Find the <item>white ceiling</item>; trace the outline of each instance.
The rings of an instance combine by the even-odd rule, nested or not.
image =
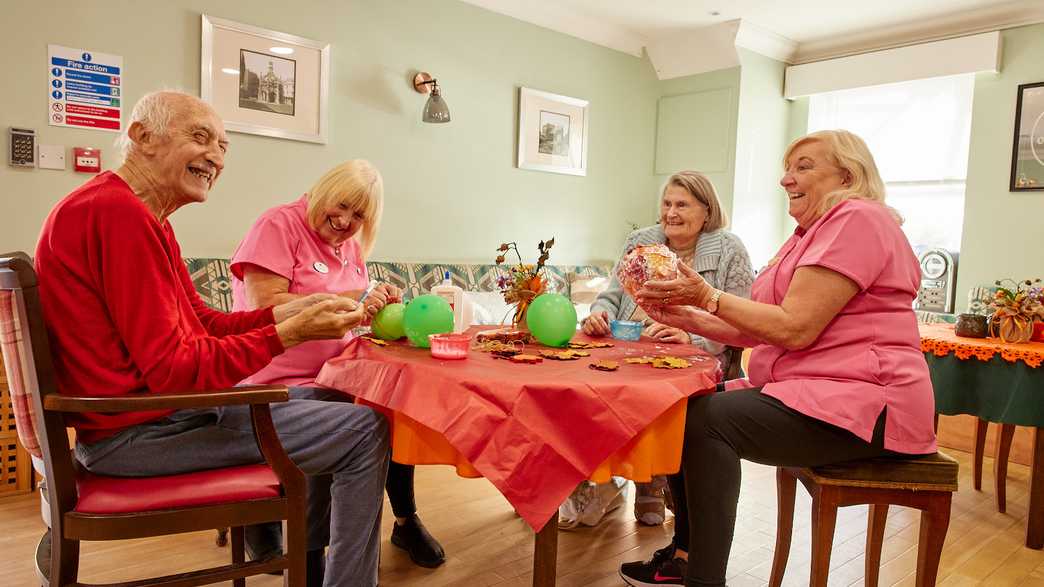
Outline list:
[[[1044,0],[463,0],[474,5],[631,54],[641,55],[642,48],[655,44],[664,38],[740,19],[748,37],[752,29],[770,41],[771,51],[761,50],[765,40],[750,48],[791,63],[801,63],[859,52],[1040,22],[1044,22]]]

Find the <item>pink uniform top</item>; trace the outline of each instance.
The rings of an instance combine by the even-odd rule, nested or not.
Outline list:
[[[341,257],[335,255],[333,246],[323,241],[307,221],[307,195],[294,202],[269,209],[260,216],[233,254],[231,265],[234,310],[247,310],[243,268],[244,264],[252,264],[290,280],[288,293],[305,294],[325,292],[338,293],[348,290],[365,290],[368,284],[368,274],[357,242],[353,237],[340,245]],[[291,348],[271,361],[268,365],[241,382],[247,384],[307,385],[312,383],[325,361],[338,355],[354,336],[350,333],[340,340],[309,341]]]
[[[800,228],[786,241],[771,264],[760,272],[752,287],[752,300],[780,305],[798,267],[816,265],[840,273],[855,282],[860,289],[810,346],[793,352],[767,343],[754,347],[749,364],[749,382],[754,386],[764,386],[763,393],[775,397],[796,411],[846,429],[870,442],[877,418],[883,409],[887,409],[884,439],[885,449],[911,454],[931,453],[937,449],[933,425],[934,395],[929,372],[922,353],[915,315],[912,308],[920,280],[920,266],[898,223],[884,206],[868,201],[846,200],[832,208],[806,231]]]

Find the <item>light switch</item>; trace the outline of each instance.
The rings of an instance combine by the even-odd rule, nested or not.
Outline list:
[[[38,168],[45,169],[66,170],[66,158],[65,147],[62,145],[48,145],[40,144],[38,148],[39,155]]]

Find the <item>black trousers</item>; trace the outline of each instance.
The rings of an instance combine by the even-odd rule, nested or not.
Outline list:
[[[776,466],[817,466],[857,459],[885,456],[906,456],[883,449],[884,412],[879,416],[872,440],[868,443],[846,430],[800,413],[755,388],[693,397],[688,404],[682,467],[685,507],[688,514],[689,538],[688,543],[689,561],[686,585],[723,587],[736,523],[736,513],[741,480],[740,459]]]

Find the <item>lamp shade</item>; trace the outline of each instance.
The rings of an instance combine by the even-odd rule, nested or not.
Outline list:
[[[446,123],[450,121],[450,113],[447,104],[437,90],[431,94],[424,107],[422,121],[428,123]]]

